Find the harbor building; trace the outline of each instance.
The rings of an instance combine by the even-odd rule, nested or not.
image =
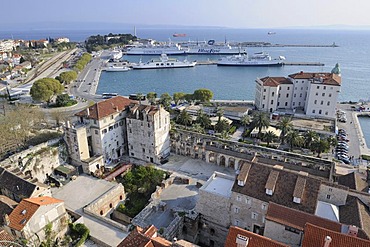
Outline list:
[[[336,105],[341,86],[341,75],[339,65],[337,64],[330,73],[323,73],[319,72],[315,73],[301,71],[301,72],[289,75],[288,77],[272,77],[256,78],[256,85],[255,104],[258,110],[269,112],[282,111],[296,113],[304,113],[305,115],[326,118],[335,118],[335,113]]]
[[[91,174],[98,174],[102,168],[108,165],[116,163],[125,157],[131,157],[148,162],[159,163],[162,158],[169,154],[170,150],[169,129],[170,128],[169,113],[160,107],[137,104],[137,102],[120,96],[117,96],[97,103],[75,114],[71,122],[67,122],[65,130],[65,140],[68,145],[68,149],[71,159],[72,164],[77,166],[81,165],[84,172]]]

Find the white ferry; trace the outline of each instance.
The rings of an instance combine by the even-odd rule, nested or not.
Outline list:
[[[234,54],[245,53],[246,52],[245,48],[240,47],[236,46],[232,46],[228,43],[227,42],[223,43],[215,43],[215,40],[209,40],[208,42],[204,41],[189,41],[185,43],[180,44],[183,49],[187,49],[186,53],[189,54],[200,55],[204,54],[209,55],[230,55]]]
[[[248,57],[248,54],[241,54],[225,57],[222,58],[218,60],[217,65],[222,66],[282,66],[285,59],[285,57],[281,56],[277,59],[272,59],[270,55],[268,53],[264,52],[260,52]]]
[[[159,61],[154,59],[142,64],[141,60],[138,64],[133,64],[132,67],[134,69],[157,69],[176,68],[182,68],[193,67],[196,65],[196,61],[190,62],[186,60],[182,61],[180,61],[176,59],[170,58],[165,54],[161,54]]]
[[[175,44],[170,42],[163,45],[154,45],[148,44],[150,45],[144,45],[133,47],[128,48],[127,53],[127,55],[159,55],[163,54],[174,55],[185,55],[185,51],[182,47],[177,44]]]
[[[132,69],[126,66],[117,66],[113,65],[113,66],[106,67],[104,70],[107,72],[125,72],[130,70]]]

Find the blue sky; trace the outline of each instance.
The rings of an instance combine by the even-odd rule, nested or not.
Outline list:
[[[105,0],[64,0],[60,1],[22,0],[15,0],[11,1],[1,1],[2,10],[0,27],[6,25],[10,27],[15,26],[20,27],[26,23],[57,23],[62,24],[66,22],[88,22],[123,23],[137,25],[174,25],[197,26],[217,26],[239,28],[269,28],[299,26],[346,25],[357,26],[370,25],[370,18],[367,12],[370,8],[370,0],[356,0],[352,2],[347,0],[200,0],[127,0],[121,1]]]

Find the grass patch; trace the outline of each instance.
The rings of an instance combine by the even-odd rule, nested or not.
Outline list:
[[[364,160],[370,161],[370,156],[368,155],[361,155],[361,158]]]

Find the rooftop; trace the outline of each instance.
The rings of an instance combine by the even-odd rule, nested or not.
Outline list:
[[[331,239],[331,242],[329,246],[332,247],[354,247],[352,246],[361,247],[370,247],[370,241],[348,235],[349,234],[344,234],[333,231],[317,226],[307,223],[304,230],[304,235],[302,245],[302,247],[311,247],[324,246],[325,240],[328,235]]]
[[[172,243],[161,237],[157,237],[157,228],[156,228],[152,225],[144,229],[136,226],[135,229],[116,247],[169,247],[173,244]]]
[[[267,209],[266,219],[278,223],[295,228],[296,229],[303,231],[306,223],[310,223],[312,224],[319,225],[327,229],[338,232],[341,232],[341,223],[333,221],[311,214],[306,213],[298,210],[293,209],[273,203],[269,203],[268,210]]]
[[[234,177],[228,175],[215,172],[203,186],[202,188],[203,190],[211,193],[218,194],[225,197],[230,197],[231,195],[231,189],[233,186],[235,179]]]
[[[313,83],[318,82],[316,83],[331,85],[340,86],[341,84],[341,79],[340,75],[335,74],[331,73],[326,73],[314,72],[316,73],[309,72],[305,72],[301,71],[301,72],[289,75],[290,78],[295,79],[309,79],[313,80]]]
[[[268,77],[270,76],[259,79],[263,82],[263,86],[277,87],[278,85],[283,84],[293,84],[288,78],[282,77]]]
[[[260,235],[254,233],[240,228],[239,227],[231,226],[228,233],[226,241],[224,247],[237,247],[241,246],[256,247],[286,247],[289,246]]]
[[[369,186],[367,182],[366,181],[366,176],[363,177],[363,176],[355,172],[353,172],[346,175],[339,176],[338,181],[339,184],[342,185],[349,187],[351,189],[352,189],[364,192],[368,192]]]
[[[339,222],[339,208],[336,206],[332,204],[326,202],[320,201],[318,201],[317,206],[315,213],[315,215],[331,220]]]
[[[90,118],[88,119],[93,119],[98,120],[108,116],[117,112],[120,112],[124,110],[128,106],[133,103],[136,103],[136,101],[133,101],[127,98],[125,98],[121,96],[118,96],[99,102],[75,114],[76,116]]]

